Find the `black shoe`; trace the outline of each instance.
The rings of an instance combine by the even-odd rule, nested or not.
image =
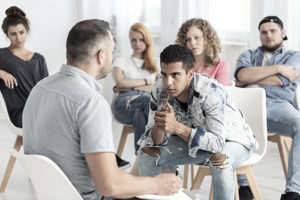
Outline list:
[[[239,196],[240,200],[253,200],[254,198],[254,197],[251,190],[249,186],[240,186],[239,191]]]
[[[129,162],[122,159],[116,154],[115,153],[116,156],[117,164],[120,169],[125,169],[130,167],[131,166]]]
[[[300,197],[299,193],[293,192],[287,192],[286,194],[282,194],[280,200],[300,200]]]

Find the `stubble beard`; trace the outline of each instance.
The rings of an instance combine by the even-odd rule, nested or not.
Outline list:
[[[281,42],[272,46],[268,46],[262,45],[263,49],[268,52],[273,52],[282,46],[283,41],[281,41]]]

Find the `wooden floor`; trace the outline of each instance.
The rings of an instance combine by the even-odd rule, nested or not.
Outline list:
[[[254,171],[263,197],[265,200],[269,200],[280,199],[280,194],[284,191],[285,183],[284,175],[280,161],[279,155],[276,145],[268,142],[268,148],[267,153],[263,160],[259,164],[254,167]],[[8,183],[7,188],[5,192],[0,194],[0,200],[36,200],[34,190],[25,172],[19,162],[17,161],[11,177]],[[7,131],[1,124],[1,119],[0,122],[0,179],[2,180],[3,175],[9,158],[9,149],[12,148],[15,138],[15,136],[7,132]],[[134,152],[133,140],[133,136],[134,135],[130,134],[127,139],[124,152],[122,157],[132,163],[135,159]],[[206,178],[200,190],[200,194],[201,200],[205,200],[208,199],[210,183],[210,178]],[[121,125],[116,122],[113,122],[114,136],[114,142],[117,146],[120,137],[121,129]],[[181,174],[183,174],[183,168],[181,168]]]

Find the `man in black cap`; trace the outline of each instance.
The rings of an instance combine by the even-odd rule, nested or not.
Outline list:
[[[300,73],[300,52],[294,51],[287,51],[282,42],[287,39],[286,32],[284,28],[283,23],[277,16],[267,16],[261,20],[258,27],[260,34],[261,46],[254,50],[247,50],[241,54],[237,61],[235,75],[237,86],[257,86],[265,89],[267,97],[267,119],[268,131],[287,136],[292,137],[292,146],[290,152],[288,164],[288,172],[285,193],[281,196],[281,200],[293,200],[300,199],[300,124],[300,112],[293,107],[293,103],[297,86],[297,82],[299,82],[298,76]],[[239,176],[239,181],[240,187],[239,192],[241,200],[254,199],[247,182],[243,176]]]

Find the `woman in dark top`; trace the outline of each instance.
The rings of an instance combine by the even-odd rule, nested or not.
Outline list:
[[[35,85],[39,81],[48,75],[48,72],[45,60],[43,56],[37,53],[25,49],[25,44],[29,30],[30,30],[29,22],[24,12],[17,7],[13,6],[6,10],[6,17],[3,21],[2,28],[10,42],[10,45],[6,48],[0,48],[0,89],[5,100],[9,115],[11,120],[14,125],[21,128],[22,126],[22,114],[25,103],[31,90]]]

